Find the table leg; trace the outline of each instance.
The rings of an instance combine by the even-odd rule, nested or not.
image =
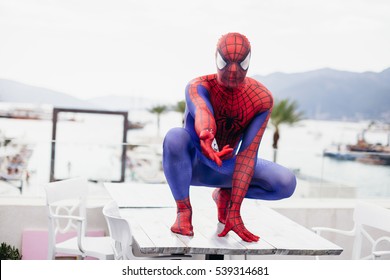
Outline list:
[[[205,256],[205,260],[224,260],[224,255],[214,254],[208,254]]]

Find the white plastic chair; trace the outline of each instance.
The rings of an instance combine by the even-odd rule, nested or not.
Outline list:
[[[381,251],[378,249],[380,244],[388,242],[387,246],[390,246],[390,210],[370,203],[359,201],[356,205],[354,210],[353,217],[354,225],[353,229],[349,231],[323,227],[315,227],[311,228],[318,234],[325,232],[331,232],[341,234],[348,236],[354,237],[354,240],[352,254],[352,259],[377,259],[385,255],[390,255],[390,251]],[[363,236],[371,243],[371,251],[369,255],[363,257],[361,256],[362,252]],[[386,236],[375,238],[367,231],[368,227],[374,228],[386,232]]]
[[[112,241],[112,245],[115,255],[115,259],[119,260],[150,259],[170,259],[174,260],[185,259],[192,259],[192,255],[156,255],[152,256],[143,254],[135,249],[134,247],[131,229],[128,221],[120,216],[119,209],[115,201],[111,201],[103,207],[103,214],[106,219]],[[136,255],[133,253],[136,252]]]
[[[86,199],[88,191],[88,183],[86,179],[80,178],[76,178],[55,182],[49,183],[45,186],[49,223],[49,238],[48,259],[55,259],[57,253],[77,256],[83,259],[87,256],[99,259],[114,259],[114,253],[111,246],[111,239],[109,236],[101,237],[89,237],[85,236],[87,226],[86,213]],[[77,231],[77,236],[66,240],[62,242],[56,242],[57,234],[62,233],[73,232]]]

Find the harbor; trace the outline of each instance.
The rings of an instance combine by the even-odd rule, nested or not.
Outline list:
[[[156,119],[154,115],[146,111],[139,111],[129,113],[129,119],[145,123],[144,128],[127,130],[127,143],[122,143],[123,123],[116,118],[98,117],[84,118],[83,122],[74,122],[64,121],[60,123],[56,149],[56,177],[63,178],[86,175],[94,182],[115,181],[120,179],[122,145],[126,147],[125,182],[166,183],[161,162],[163,137],[170,128],[181,125],[181,115],[173,111],[162,116],[160,131],[157,130]],[[354,143],[356,136],[367,126],[367,122],[343,122],[306,120],[293,127],[283,127],[282,136],[278,153],[278,162],[294,171],[299,181],[295,196],[300,198],[307,197],[354,197],[359,198],[390,197],[390,177],[388,165],[364,163],[360,160],[339,160],[336,156],[330,157],[323,152],[330,143]],[[3,133],[1,151],[2,164],[1,173],[4,180],[0,181],[0,194],[7,196],[7,192],[19,195],[21,189],[12,186],[7,169],[8,164],[7,157],[22,156],[24,163],[21,169],[23,173],[12,177],[23,179],[24,195],[42,195],[42,186],[50,180],[52,121],[48,120],[30,120],[1,118],[0,122]],[[271,161],[273,154],[272,144],[272,129],[270,126],[265,133],[258,156]],[[388,132],[384,130],[377,130],[366,134],[367,141],[374,143],[381,143],[380,147],[386,148]],[[104,131],[97,128],[104,124]]]
[[[390,126],[387,124],[376,124],[373,122],[368,125],[368,128],[363,129],[361,133],[357,134],[357,139],[356,143],[350,144],[342,143],[334,144],[328,148],[324,149],[323,154],[326,157],[332,158],[336,160],[349,161],[357,161],[363,163],[377,165],[390,165]],[[375,132],[384,134],[385,136],[387,133],[387,143],[375,142],[368,142],[366,139],[366,135],[369,133],[375,133]]]

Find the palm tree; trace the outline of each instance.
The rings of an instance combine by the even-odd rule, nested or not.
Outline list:
[[[168,109],[167,106],[163,105],[158,105],[153,107],[148,110],[149,112],[157,115],[157,134],[159,137],[160,129],[160,118],[161,114],[165,113],[167,110]]]
[[[181,100],[180,102],[179,100],[174,108],[175,111],[178,112],[182,113],[182,114],[184,113],[186,108],[186,104],[185,100]]]
[[[273,125],[275,129],[273,137],[273,143],[272,145],[274,149],[274,155],[273,161],[276,162],[277,156],[278,142],[280,138],[280,125],[284,123],[291,125],[302,120],[303,114],[302,112],[298,112],[298,106],[296,102],[288,99],[283,99],[275,102],[271,116],[271,120],[270,121],[272,125]]]
[[[182,114],[182,124],[184,124],[184,115],[186,107],[186,103],[185,100],[180,100],[182,101],[177,102],[176,106],[174,106],[173,110]]]

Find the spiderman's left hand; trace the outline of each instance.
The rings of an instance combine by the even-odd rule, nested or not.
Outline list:
[[[256,242],[259,240],[259,236],[257,236],[248,231],[245,226],[240,215],[240,211],[239,210],[235,210],[229,209],[229,211],[226,219],[225,226],[223,230],[218,236],[221,237],[226,236],[227,233],[231,230],[237,234],[241,239],[247,242]]]

